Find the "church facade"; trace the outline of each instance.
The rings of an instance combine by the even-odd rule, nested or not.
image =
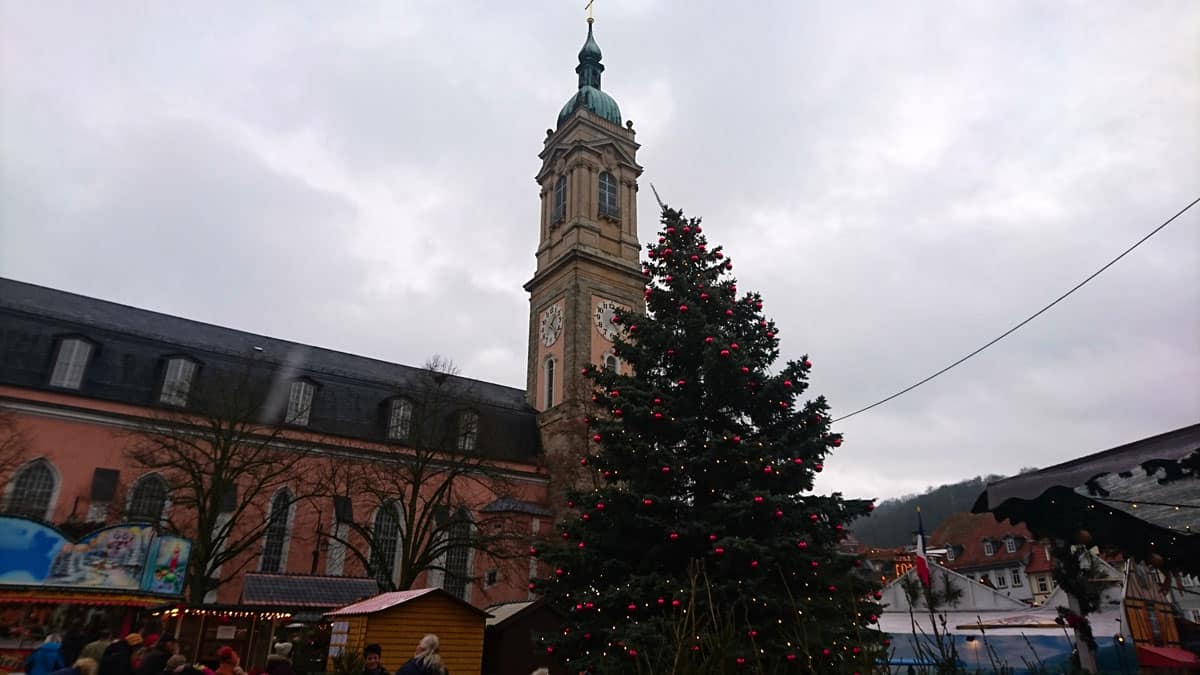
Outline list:
[[[640,172],[634,131],[600,83],[604,68],[589,18],[588,35],[579,56],[577,88],[547,134],[539,157],[540,234],[534,275],[525,285],[530,297],[527,387],[518,389],[286,341],[0,278],[0,444],[17,452],[0,465],[0,510],[79,533],[117,522],[152,522],[187,536],[196,527],[194,510],[177,493],[180,479],[144,462],[145,429],[211,415],[213,383],[244,374],[265,392],[257,408],[259,431],[274,446],[295,451],[294,480],[283,476],[268,492],[238,479],[221,488],[218,523],[242,534],[262,531],[253,544],[223,565],[225,580],[198,602],[236,603],[242,600],[244,573],[345,576],[400,575],[406,506],[416,503],[399,488],[393,502],[365,499],[363,491],[347,486],[340,495],[301,487],[325,466],[351,467],[404,459],[432,449],[442,466],[468,458],[487,476],[455,474],[435,520],[461,515],[469,528],[503,519],[516,544],[494,555],[460,543],[447,546],[414,586],[437,585],[479,607],[528,598],[537,567],[527,547],[552,526],[555,486],[572,480],[587,439],[582,420],[587,389],[580,371],[589,364],[625,368],[612,353],[613,309],[644,307],[636,199]],[[423,400],[430,377],[446,395],[434,406]],[[424,484],[411,488],[425,498],[438,486]],[[437,431],[418,439],[417,428]]]

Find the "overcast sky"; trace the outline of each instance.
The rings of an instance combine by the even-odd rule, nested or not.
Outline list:
[[[524,388],[528,300],[520,285],[532,276],[539,210],[535,174],[545,131],[576,87],[576,55],[585,37],[584,0],[371,2],[2,2],[0,6],[0,275],[236,328],[415,365],[436,351],[454,358],[467,376]],[[785,358],[811,354],[814,386],[842,415],[892,393],[976,348],[1072,286],[1200,194],[1200,2],[736,2],[689,0],[597,0],[596,34],[607,67],[603,83],[638,130],[643,242],[656,232],[651,181],[668,202],[704,219],[710,241],[727,245],[743,289],[759,289],[779,327]],[[861,496],[894,496],[974,475],[1053,464],[1200,420],[1200,205],[1064,303],[984,354],[902,398],[837,425],[848,441],[829,462],[819,488]]]

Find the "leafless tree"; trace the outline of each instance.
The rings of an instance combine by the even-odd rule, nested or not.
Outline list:
[[[171,530],[193,540],[187,589],[190,602],[201,602],[207,593],[240,573],[256,557],[244,555],[261,542],[270,527],[273,498],[284,494],[289,508],[309,492],[304,473],[297,464],[308,452],[306,444],[290,442],[285,433],[288,425],[283,403],[272,398],[272,376],[269,369],[249,366],[238,372],[209,372],[194,382],[185,410],[165,412],[146,422],[131,437],[128,454],[134,465],[147,472],[156,472],[169,483],[172,516],[164,523]]]
[[[0,486],[5,485],[11,478],[15,471],[27,458],[30,439],[25,429],[22,428],[17,419],[17,415],[13,411],[0,409]]]
[[[473,550],[501,560],[513,556],[519,536],[504,515],[483,513],[480,509],[497,495],[508,494],[510,485],[499,462],[476,452],[477,420],[468,403],[474,392],[469,381],[456,378],[457,369],[451,361],[435,355],[396,396],[406,410],[388,409],[387,451],[353,459],[331,458],[321,481],[327,490],[320,495],[326,504],[331,496],[336,506],[333,528],[323,526],[319,534],[359,563],[378,582],[381,591],[410,589],[422,573],[432,571],[445,573],[447,588],[464,587],[471,580],[453,567],[452,558]],[[372,514],[360,519],[353,514]]]

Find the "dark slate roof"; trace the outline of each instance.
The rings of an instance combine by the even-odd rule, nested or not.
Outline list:
[[[509,496],[503,496],[483,507],[481,511],[487,513],[522,513],[537,516],[542,516],[547,517],[551,515],[551,511],[544,506],[531,502],[519,500]]]
[[[214,373],[257,368],[274,387],[302,376],[318,384],[307,428],[315,431],[382,442],[386,434],[386,402],[398,395],[412,395],[429,381],[426,370],[231,329],[8,279],[0,278],[0,384],[47,390],[57,341],[66,336],[83,336],[95,344],[95,350],[78,394],[93,398],[145,406],[157,406],[166,356],[186,355],[201,364],[196,377],[198,386]],[[438,412],[447,416],[456,410],[471,409],[479,413],[478,452],[496,458],[527,461],[541,453],[535,410],[526,402],[523,390],[451,375],[440,387],[452,400]]]
[[[246,573],[241,602],[248,605],[287,607],[338,608],[375,595],[379,592],[375,579],[327,576]]]

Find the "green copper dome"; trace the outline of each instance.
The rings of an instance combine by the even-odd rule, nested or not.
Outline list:
[[[579,90],[568,100],[559,113],[557,123],[560,128],[578,109],[586,109],[616,125],[620,125],[622,121],[620,110],[615,100],[601,89],[601,75],[604,69],[601,59],[601,51],[593,36],[592,23],[589,18],[588,36],[578,56],[580,62],[575,71],[579,74]]]

